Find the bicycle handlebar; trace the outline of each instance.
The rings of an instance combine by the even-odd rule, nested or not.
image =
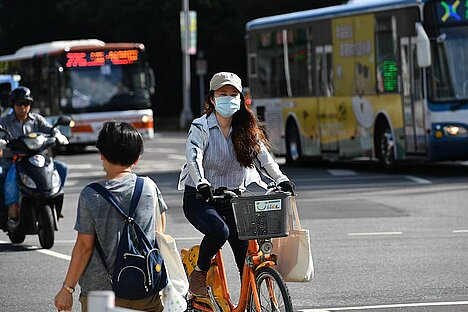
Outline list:
[[[229,190],[224,187],[218,187],[214,192],[214,196],[213,194],[212,200],[221,199],[230,199],[242,196],[237,193],[233,191]],[[287,195],[296,195],[290,192],[285,192],[281,190],[278,186],[274,185],[275,186],[270,186],[267,190],[264,195],[268,195],[274,193],[283,193]],[[203,198],[201,194],[197,193],[195,198],[199,199]]]

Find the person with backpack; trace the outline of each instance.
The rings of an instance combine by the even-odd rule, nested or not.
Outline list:
[[[81,290],[80,300],[82,311],[87,312],[87,296],[90,291],[99,290],[114,290],[116,294],[115,306],[147,311],[164,311],[159,293],[160,289],[154,289],[146,295],[135,295],[129,296],[124,292],[122,298],[116,289],[115,269],[123,259],[119,260],[122,244],[131,244],[130,235],[138,229],[142,230],[142,234],[154,248],[151,252],[158,250],[155,238],[155,231],[156,213],[161,214],[163,233],[165,226],[165,213],[167,207],[156,184],[148,177],[141,178],[132,172],[132,167],[137,164],[143,151],[143,140],[140,133],[129,123],[112,121],[104,123],[103,127],[99,134],[96,146],[99,151],[105,173],[105,178],[84,188],[79,196],[75,229],[78,233],[67,274],[62,286],[55,298],[55,305],[58,311],[67,311],[72,309],[75,286],[79,282]],[[155,264],[151,269],[157,274],[163,274],[159,288],[164,287],[167,282],[164,264],[160,262]],[[122,274],[126,278],[139,277],[136,273]],[[141,246],[141,236],[137,232],[138,242]]]
[[[262,185],[256,167],[263,169],[271,176],[282,190],[294,193],[294,184],[281,171],[278,165],[268,151],[268,142],[263,132],[258,126],[256,117],[246,104],[242,91],[242,85],[241,80],[236,74],[228,72],[219,72],[213,76],[210,82],[210,90],[205,99],[205,114],[192,122],[188,135],[186,146],[186,163],[183,167],[180,175],[178,189],[184,190],[183,205],[184,213],[189,222],[205,235],[201,241],[197,265],[189,277],[189,291],[196,296],[207,296],[206,276],[210,266],[210,261],[227,240],[233,251],[238,269],[241,275],[248,245],[248,241],[243,241],[238,238],[232,205],[228,202],[222,203],[212,201],[213,195],[213,189],[224,187],[239,194],[252,182]]]

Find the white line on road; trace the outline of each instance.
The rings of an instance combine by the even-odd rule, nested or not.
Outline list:
[[[186,156],[184,155],[170,154],[172,155],[168,155],[169,160],[170,159],[177,160],[186,160]]]
[[[88,169],[93,168],[93,164],[71,164],[67,163],[68,168],[71,169]]]
[[[70,261],[71,260],[71,256],[64,254],[60,253],[45,249],[40,249],[40,247],[32,245],[28,246],[29,245],[21,245],[24,247],[28,249],[33,250],[40,253],[58,258]],[[10,242],[0,240],[0,244],[6,244]]]
[[[148,147],[150,148],[144,148],[144,152],[148,152],[165,153],[169,154],[176,153],[179,151],[177,149],[169,148],[154,148]]]
[[[382,235],[402,235],[402,232],[366,232],[364,233],[348,233],[349,236],[365,236]]]
[[[327,170],[331,175],[336,176],[355,176],[358,174],[355,171],[351,170],[334,169],[330,169],[328,170]]]
[[[431,184],[433,183],[429,180],[422,178],[414,176],[406,176],[404,177],[419,184]]]
[[[178,238],[174,237],[175,240],[178,241],[188,241],[197,240],[201,240],[204,238],[200,236],[195,236],[197,237],[182,237]]]
[[[452,230],[452,233],[468,233],[468,230]]]
[[[172,138],[156,137],[155,140],[156,144],[159,143],[168,143],[185,144],[186,142],[186,138]]]
[[[44,249],[40,249],[40,247],[32,245],[21,245],[28,249],[50,256],[69,261],[71,261],[71,256],[53,251],[51,250]],[[187,237],[175,238],[176,241],[185,241],[200,240],[203,238],[201,237],[198,236],[194,237]],[[73,243],[76,241],[72,240],[64,240],[62,241],[56,241],[56,243],[62,243],[64,242],[69,243]],[[0,240],[0,244],[7,244],[10,242]]]
[[[349,307],[331,308],[309,309],[298,310],[304,312],[324,312],[341,311],[356,310],[379,309],[397,308],[412,307],[418,307],[441,306],[445,306],[464,305],[468,305],[468,301],[456,301],[452,302],[437,302],[417,303],[399,304],[381,305],[367,306]]]
[[[63,254],[49,250],[43,249],[38,249],[37,252],[47,255],[62,259],[69,261],[71,260],[71,256]],[[31,247],[35,247],[37,246],[33,246]]]

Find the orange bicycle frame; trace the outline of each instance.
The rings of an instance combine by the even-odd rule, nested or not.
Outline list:
[[[243,269],[240,295],[237,307],[233,304],[228,290],[227,279],[221,250],[218,251],[214,258],[213,262],[217,267],[217,274],[219,284],[216,291],[220,297],[216,298],[218,303],[223,311],[224,312],[223,306],[231,311],[244,311],[250,299],[249,296],[251,290],[257,311],[260,311],[260,305],[255,278],[255,273],[258,268],[262,267],[275,265],[276,261],[276,255],[264,255],[259,251],[259,247],[256,240],[249,240],[249,244]],[[206,304],[211,301],[209,298],[195,297],[192,302],[192,306],[196,309],[209,312],[213,311],[212,309],[207,307]],[[224,299],[224,304],[220,304],[220,300]],[[207,285],[213,287],[215,285]]]

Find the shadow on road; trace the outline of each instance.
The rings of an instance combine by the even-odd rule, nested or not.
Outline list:
[[[32,249],[27,246],[26,246],[18,244],[4,243],[0,243],[0,252],[18,252],[31,251],[35,251]]]

